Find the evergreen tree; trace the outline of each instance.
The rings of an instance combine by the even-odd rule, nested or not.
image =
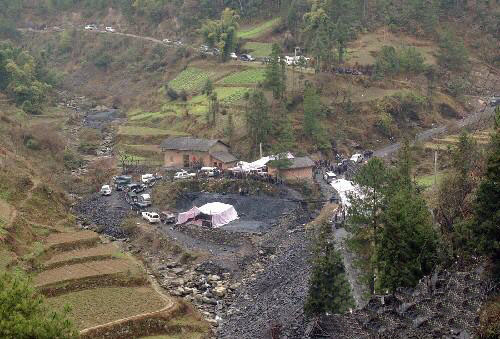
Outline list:
[[[429,274],[437,261],[437,248],[436,235],[432,227],[431,216],[424,200],[414,191],[403,188],[391,195],[386,209],[382,216],[383,227],[378,238],[376,254],[377,271],[376,290],[388,290],[393,291],[398,287],[413,287],[424,275]]]
[[[319,123],[317,117],[321,109],[320,102],[320,98],[315,88],[311,85],[307,85],[304,92],[304,99],[303,103],[304,113],[304,134],[311,138],[318,132],[319,128]]]
[[[283,99],[286,87],[285,67],[283,58],[281,50],[278,44],[274,43],[272,47],[272,51],[269,62],[267,65],[265,75],[265,84],[267,88],[271,89],[273,93],[273,97],[276,99]]]
[[[463,69],[467,65],[469,60],[468,53],[465,47],[463,40],[459,38],[456,34],[450,31],[445,31],[440,38],[440,51],[438,57],[439,62],[444,66],[450,69]]]
[[[313,264],[308,295],[304,307],[305,313],[310,316],[324,314],[325,312],[334,313],[344,313],[354,306],[354,301],[352,297],[349,283],[347,279],[341,256],[335,249],[333,244],[328,239],[328,234],[329,224],[324,224],[320,226],[319,234],[316,236],[315,243]]]
[[[220,20],[207,20],[200,29],[201,34],[206,44],[212,47],[217,47],[221,52],[222,61],[226,61],[229,57],[230,53],[235,49],[238,40],[237,33],[239,26],[237,22],[239,18],[235,11],[227,7],[221,14]]]
[[[254,91],[248,95],[246,114],[246,125],[253,154],[254,154],[258,148],[260,143],[266,144],[271,130],[271,121],[269,115],[269,105],[262,91]]]
[[[45,304],[42,296],[36,292],[27,279],[19,274],[7,273],[2,273],[0,276],[0,337],[7,339],[29,338],[50,339],[54,339],[78,338],[78,332],[74,329],[73,324],[64,316],[49,310]]]

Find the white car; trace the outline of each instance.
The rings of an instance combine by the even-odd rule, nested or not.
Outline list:
[[[351,156],[350,160],[355,163],[359,163],[363,161],[363,155],[361,154],[355,154]]]
[[[100,194],[104,196],[108,196],[111,195],[112,191],[110,185],[103,185],[100,191]]]
[[[331,183],[332,181],[336,179],[336,174],[334,173],[329,171],[324,174],[324,179],[327,183]]]
[[[160,221],[160,217],[158,213],[152,212],[142,212],[141,214],[143,219],[147,220],[150,223],[159,223]]]
[[[218,169],[217,167],[202,167],[199,172],[199,173],[208,177],[214,177]]]
[[[230,57],[231,59],[236,60],[238,59],[238,55],[237,57],[236,53],[232,52],[231,54],[230,52]]]
[[[173,42],[169,39],[163,39],[162,42],[166,44],[170,44]]]
[[[142,183],[147,184],[154,180],[155,178],[156,177],[152,174],[145,174],[141,176],[141,179]]]
[[[96,30],[98,29],[96,25],[94,24],[90,24],[85,26],[85,30]]]
[[[112,33],[116,32],[116,30],[110,26],[106,27],[105,26],[105,30],[108,32],[111,32]]]
[[[195,177],[197,175],[194,173],[189,173],[186,171],[180,171],[175,174],[174,177],[175,180],[184,179]]]

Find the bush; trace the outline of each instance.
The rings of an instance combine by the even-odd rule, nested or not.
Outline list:
[[[179,98],[180,97],[182,101],[187,101],[188,94],[187,93],[184,89],[182,89],[179,94]]]
[[[168,97],[172,100],[177,100],[179,96],[179,95],[176,90],[168,86],[166,93]]]
[[[65,149],[63,156],[63,160],[64,164],[67,169],[72,170],[76,169],[82,166],[83,164],[83,160],[79,155],[72,151],[67,149],[66,151]]]

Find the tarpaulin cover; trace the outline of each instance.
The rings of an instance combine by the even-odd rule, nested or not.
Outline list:
[[[359,193],[359,188],[350,181],[343,179],[338,179],[331,182],[331,186],[339,193],[340,199],[343,205],[349,207],[350,203],[348,197],[351,194],[355,194],[359,196],[361,196],[360,191]]]
[[[183,213],[179,213],[177,224],[182,224],[190,219],[194,218],[201,213],[211,216],[212,226],[215,227],[219,227],[227,224],[234,220],[238,219],[238,215],[236,211],[232,205],[222,203],[218,202],[213,202],[204,205],[198,208],[194,207],[188,211]]]
[[[182,213],[179,213],[178,218],[177,224],[183,224],[189,220],[194,218],[202,212],[195,206],[194,207],[187,211]]]
[[[239,172],[245,172],[243,173],[249,172],[253,170],[257,170],[263,168],[270,161],[275,160],[278,158],[275,154],[270,156],[264,157],[250,163],[243,161],[238,162],[237,166],[232,168],[229,168],[230,171]],[[293,159],[295,157],[290,153],[288,153],[284,156],[289,159]]]

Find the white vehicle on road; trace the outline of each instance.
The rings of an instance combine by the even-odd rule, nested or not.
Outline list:
[[[85,30],[96,30],[98,29],[96,25],[94,24],[89,24],[85,26]]]
[[[154,180],[155,178],[156,177],[152,174],[145,174],[141,176],[141,179],[142,183],[147,184]]]
[[[150,223],[159,223],[160,221],[160,217],[158,213],[152,212],[142,212],[141,214],[143,219],[148,221]]]
[[[232,52],[231,54],[230,52],[230,57],[231,59],[236,60],[238,59],[238,55],[237,57],[236,53]]]
[[[170,44],[173,42],[169,39],[163,39],[162,42],[166,44]]]
[[[332,181],[336,179],[336,174],[334,172],[330,172],[330,171],[325,173],[323,179],[324,177],[324,179],[327,183],[331,183]]]
[[[103,185],[100,191],[100,194],[104,196],[108,196],[111,195],[112,191],[110,185]]]
[[[350,160],[355,163],[359,163],[363,161],[363,155],[361,154],[355,154],[351,156]]]
[[[105,26],[105,30],[108,32],[112,33],[116,32],[116,30],[110,26],[106,27]]]
[[[194,173],[189,173],[186,171],[180,171],[175,174],[174,177],[175,180],[184,179],[195,177],[197,175]]]

